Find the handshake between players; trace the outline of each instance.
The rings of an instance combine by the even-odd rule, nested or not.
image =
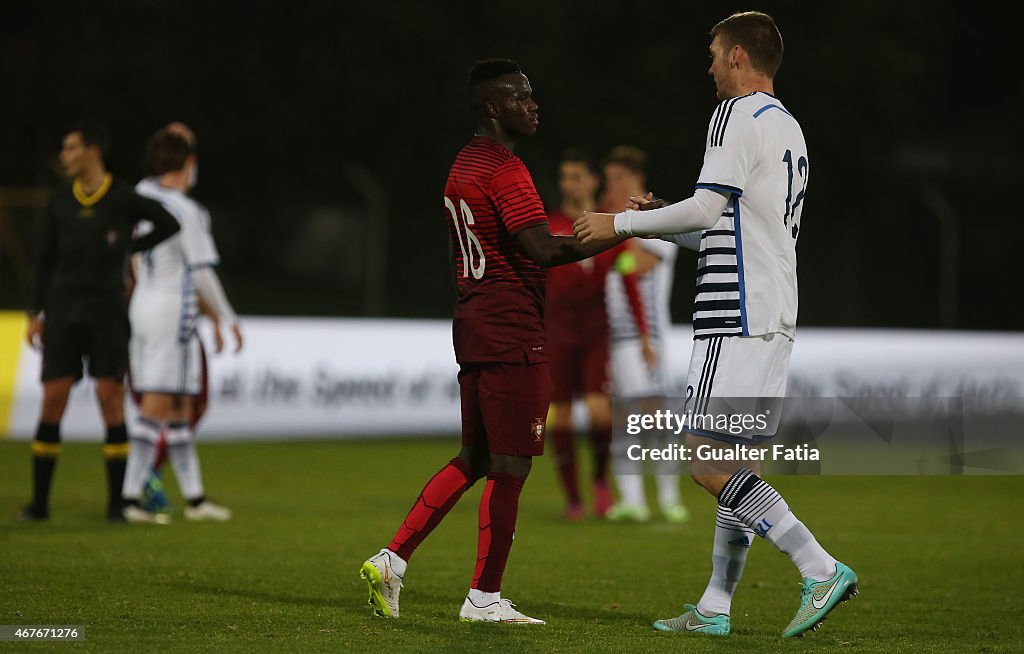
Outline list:
[[[582,217],[573,224],[574,235],[584,244],[596,241],[611,239],[617,236],[614,223],[616,214],[585,211]],[[649,192],[643,196],[631,196],[625,209],[642,211],[664,207],[666,202],[659,198],[654,198],[653,193]]]

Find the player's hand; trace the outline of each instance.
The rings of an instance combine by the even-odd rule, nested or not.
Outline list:
[[[643,334],[641,337],[641,341],[642,355],[647,365],[650,369],[654,369],[658,363],[658,356],[651,343],[649,335]]]
[[[26,338],[30,346],[37,351],[41,351],[43,346],[43,324],[44,320],[41,315],[30,316],[26,334]]]
[[[614,214],[606,213],[584,212],[583,216],[573,224],[574,235],[584,244],[596,241],[613,239],[617,236],[614,227]]]
[[[211,320],[213,339],[214,337],[214,353],[219,354],[223,351],[224,341],[219,322],[215,320]]]
[[[648,192],[645,196],[630,196],[627,206],[628,209],[642,211],[660,208],[666,206],[666,202],[660,198],[655,199],[652,192]]]
[[[236,323],[232,325],[231,330],[235,340],[236,346],[234,351],[236,354],[242,350],[244,343],[244,339],[239,325]]]

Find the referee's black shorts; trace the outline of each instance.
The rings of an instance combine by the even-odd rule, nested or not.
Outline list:
[[[41,378],[44,382],[72,376],[76,381],[83,377],[83,364],[92,378],[112,378],[123,380],[129,368],[128,346],[131,332],[127,311],[120,307],[114,310],[87,315],[48,309],[44,317],[43,335],[42,370]]]

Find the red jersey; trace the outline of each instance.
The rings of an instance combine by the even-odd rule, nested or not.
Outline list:
[[[542,203],[524,163],[509,150],[492,139],[476,136],[460,151],[450,171],[445,190],[444,205],[451,239],[458,290],[453,323],[453,338],[457,362],[462,363],[503,362],[508,363],[542,362],[546,360],[543,316],[546,274],[520,247],[514,237],[521,230],[548,222]]]
[[[546,325],[549,339],[553,342],[583,342],[596,347],[607,347],[608,334],[605,301],[605,278],[620,253],[627,248],[621,244],[589,259],[552,268],[548,274],[546,314]],[[563,212],[557,210],[550,213],[548,217],[551,233],[558,235],[573,235],[573,220]]]

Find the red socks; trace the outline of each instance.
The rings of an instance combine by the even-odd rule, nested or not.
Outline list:
[[[421,492],[415,503],[398,530],[388,548],[407,562],[418,546],[435,528],[469,487],[471,472],[468,466],[460,459],[456,457],[430,479]]]
[[[555,461],[561,484],[570,505],[580,505],[581,499],[578,484],[577,471],[575,457],[574,433],[572,429],[556,428],[553,432],[553,442],[555,453]]]
[[[508,474],[493,472],[488,475],[488,479],[481,500],[479,511],[479,533],[477,561],[471,588],[486,592],[500,592],[503,573],[512,544],[516,521],[520,494],[524,484],[523,480]]]
[[[512,544],[517,516],[519,499],[525,481],[509,474],[493,472],[488,475],[479,510],[479,529],[478,552],[472,587],[483,592],[499,592],[503,573]],[[406,562],[418,546],[440,522],[469,487],[471,472],[466,464],[456,457],[437,473],[426,485],[388,547]]]
[[[591,436],[594,453],[594,482],[606,483],[609,466],[612,436],[611,424],[607,426],[591,429]]]
[[[152,470],[159,470],[168,457],[168,453],[166,437],[166,425],[161,427],[161,432],[158,440],[155,460],[152,465]]]
[[[570,505],[577,505],[581,503],[575,454],[574,434],[572,430],[558,428],[553,431],[553,441],[555,452],[556,465],[562,487]],[[606,482],[609,466],[611,442],[611,426],[596,428],[592,428],[590,433],[594,456],[594,481],[601,483]]]

